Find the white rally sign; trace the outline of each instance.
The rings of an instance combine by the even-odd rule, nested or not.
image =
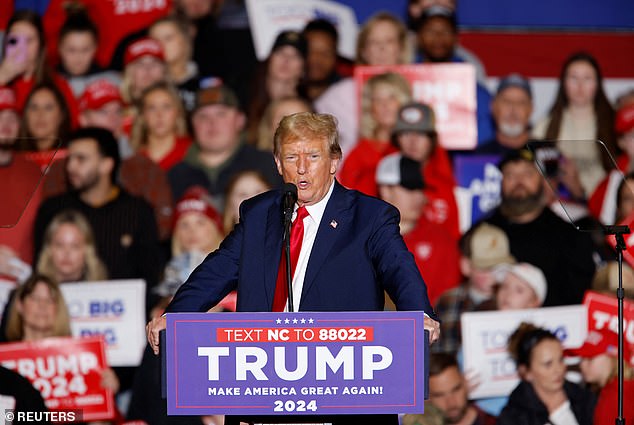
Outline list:
[[[62,291],[68,307],[71,320],[71,328],[73,336],[82,337],[96,335],[102,335],[106,343],[106,353],[108,364],[112,366],[136,366],[140,363],[145,345],[145,296],[146,284],[142,279],[133,280],[118,280],[94,282],[68,283],[61,285]]]
[[[354,60],[356,47],[357,27],[356,16],[351,8],[334,1],[322,0],[246,0],[249,21],[257,58],[264,61],[268,56],[277,34],[284,30],[294,30],[301,31],[307,22],[314,19],[321,18],[328,20],[336,27],[339,37],[338,54]]]
[[[469,373],[478,373],[480,385],[469,394],[473,398],[481,398],[503,396],[507,396],[518,383],[515,364],[507,352],[507,346],[508,338],[521,322],[527,322],[547,329],[554,333],[561,341],[565,348],[573,348],[581,346],[587,334],[587,316],[586,307],[582,305],[506,311],[468,312],[461,315],[462,344],[464,353],[464,370]]]

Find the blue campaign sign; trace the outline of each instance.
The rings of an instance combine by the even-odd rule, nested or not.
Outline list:
[[[464,193],[460,197],[460,208],[466,212],[470,221],[466,227],[467,229],[499,204],[500,200],[501,173],[496,165],[500,159],[500,155],[456,155],[454,158],[454,166],[457,182],[461,192]]]
[[[180,313],[167,315],[167,383],[168,415],[234,414],[250,415],[318,414],[322,415],[345,414],[422,413],[426,389],[426,366],[428,339],[423,326],[424,312],[300,312],[296,313]]]

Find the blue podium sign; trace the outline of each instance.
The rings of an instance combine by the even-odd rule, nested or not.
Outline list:
[[[426,366],[428,339],[423,327],[424,314],[420,312],[300,312],[296,313],[186,313],[168,314],[166,341],[168,415],[229,414],[233,415],[344,414],[422,413],[426,390]]]

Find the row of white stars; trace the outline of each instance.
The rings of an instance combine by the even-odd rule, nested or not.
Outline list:
[[[307,323],[312,324],[314,323],[314,319],[310,318],[308,320],[304,318],[299,319],[295,318],[291,320],[287,318],[283,320],[279,318],[276,319],[276,324],[282,324],[282,322],[285,324],[290,324],[290,323],[294,324],[298,324],[299,323],[303,324]]]

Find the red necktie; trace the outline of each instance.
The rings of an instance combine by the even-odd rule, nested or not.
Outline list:
[[[298,208],[296,218],[291,227],[290,240],[291,279],[294,275],[301,249],[304,231],[303,219],[309,215],[305,207]],[[272,311],[275,312],[280,312],[284,310],[288,299],[288,290],[286,276],[286,257],[283,247],[282,255],[278,271]]]

